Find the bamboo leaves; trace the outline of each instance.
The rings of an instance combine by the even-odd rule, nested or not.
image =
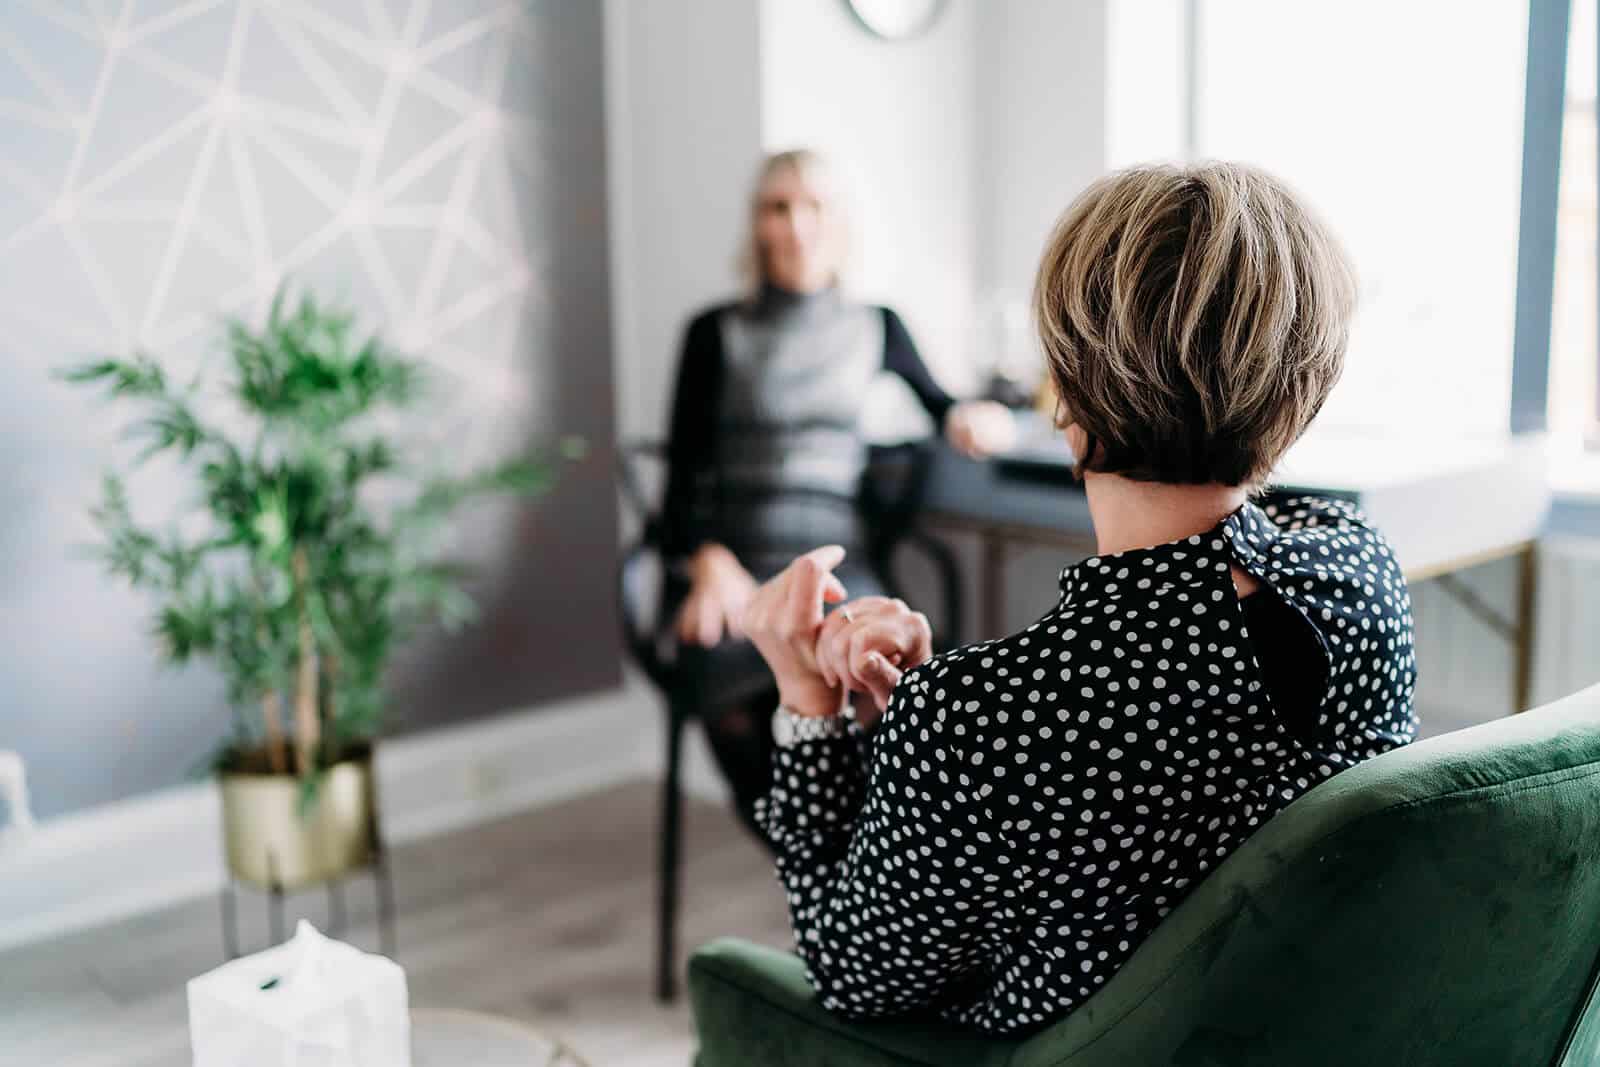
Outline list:
[[[582,457],[582,443],[568,438],[550,453],[518,457],[466,475],[424,474],[406,463],[402,447],[370,417],[383,408],[401,412],[422,394],[419,367],[372,336],[358,337],[350,312],[322,306],[306,294],[293,307],[281,291],[260,329],[236,320],[226,325],[228,413],[202,418],[200,382],[176,390],[161,364],[147,356],[99,360],[64,372],[66,381],[100,387],[109,397],[141,409],[129,432],[141,444],[134,466],[162,453],[193,471],[199,493],[193,513],[171,515],[170,531],[158,533],[135,521],[126,484],[118,473],[107,474],[93,516],[102,537],[98,552],[110,572],[160,596],[154,624],[166,655],[176,664],[207,655],[221,667],[234,708],[257,719],[246,740],[263,745],[274,770],[292,763],[306,783],[348,743],[372,737],[381,725],[383,670],[398,642],[427,620],[458,627],[476,617],[459,568],[438,558],[438,542],[448,519],[467,503],[492,495],[533,495],[549,489],[562,463]],[[410,499],[404,505],[380,509],[364,490],[377,480]]]

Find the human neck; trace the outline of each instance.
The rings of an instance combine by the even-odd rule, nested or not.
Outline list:
[[[787,317],[823,313],[838,303],[839,296],[837,286],[824,284],[808,289],[791,289],[771,280],[763,281],[756,303],[757,309],[766,315]]]
[[[770,278],[764,280],[763,287],[785,298],[802,300],[823,295],[835,288],[833,277],[827,273],[808,273],[802,277],[778,279]]]
[[[1135,481],[1113,474],[1090,471],[1085,474],[1085,487],[1099,554],[1104,555],[1165,544],[1210,530],[1247,500],[1248,492],[1243,486],[1203,485],[1181,485]]]

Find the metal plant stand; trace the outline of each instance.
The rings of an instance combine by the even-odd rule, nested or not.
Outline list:
[[[347,918],[343,895],[345,883],[363,874],[371,874],[377,905],[380,951],[384,955],[394,959],[397,951],[394,917],[395,910],[392,875],[387,852],[379,841],[375,848],[372,861],[368,866],[322,884],[328,896],[328,917],[324,932],[335,937],[345,929]],[[227,958],[231,960],[241,956],[237,920],[239,883],[230,872],[226,877],[220,896],[223,946]],[[275,880],[263,893],[267,898],[270,929],[270,947],[285,942],[285,888]]]

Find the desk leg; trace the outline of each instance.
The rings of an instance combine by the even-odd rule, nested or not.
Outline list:
[[[1005,541],[1003,535],[995,531],[986,531],[982,536],[982,583],[982,632],[978,636],[978,640],[988,640],[1001,636],[1004,632],[1005,578]]]
[[[1537,543],[1531,540],[1518,557],[1517,621],[1514,660],[1513,714],[1528,710],[1532,702],[1532,691],[1538,571]]]

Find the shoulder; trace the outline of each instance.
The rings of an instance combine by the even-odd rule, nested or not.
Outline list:
[[[734,312],[741,306],[740,302],[730,300],[710,305],[693,314],[687,322],[686,333],[692,336],[717,331],[724,317]]]
[[[1036,814],[1036,803],[1056,804],[1049,799],[1074,758],[1073,772],[1095,774],[1104,751],[1115,746],[1098,724],[1107,720],[1099,710],[1079,718],[1075,670],[1094,669],[1072,651],[1088,646],[1063,617],[1047,616],[1019,633],[943,652],[905,674],[873,745],[874,772],[890,792],[902,796],[932,783],[948,791],[947,826],[971,826],[985,843],[990,836],[1020,848],[1049,830]]]
[[[1331,527],[1345,529],[1373,529],[1369,519],[1356,503],[1338,498],[1306,494],[1300,495],[1275,494],[1270,496],[1260,504],[1262,513],[1284,533]]]
[[[1262,511],[1282,533],[1267,555],[1266,578],[1283,599],[1295,605],[1320,636],[1328,667],[1329,689],[1320,713],[1319,723],[1333,722],[1331,739],[1324,736],[1323,745],[1346,750],[1360,742],[1367,757],[1410,739],[1416,731],[1413,705],[1416,676],[1412,610],[1406,580],[1389,543],[1354,504],[1315,497],[1297,497],[1270,502]]]
[[[684,329],[682,345],[682,368],[687,373],[692,368],[699,372],[711,373],[721,365],[724,350],[722,323],[729,314],[735,312],[739,306],[736,302],[729,301],[704,308],[690,317]]]
[[[1268,500],[1261,509],[1278,533],[1268,555],[1273,570],[1299,581],[1306,588],[1357,584],[1370,596],[1381,586],[1393,586],[1404,582],[1393,548],[1357,505],[1346,501],[1314,496],[1297,496]]]
[[[1282,532],[1267,554],[1265,578],[1284,599],[1294,603],[1321,634],[1334,676],[1370,668],[1398,696],[1403,693],[1408,697],[1413,674],[1411,605],[1406,580],[1389,543],[1354,504],[1314,497],[1300,497],[1275,501],[1262,511]]]
[[[881,321],[889,338],[893,339],[901,337],[909,338],[909,332],[903,320],[896,311],[885,305],[868,305],[868,310],[878,317]]]
[[[1059,703],[1064,664],[1073,658],[1073,649],[1086,640],[1061,616],[1053,611],[1018,633],[945,651],[907,672],[896,689],[897,713],[884,724],[915,732],[920,741],[937,737],[960,748],[983,743],[992,735],[1012,733],[1034,721],[1039,708]]]
[[[989,792],[982,766],[991,714],[980,696],[984,681],[976,660],[968,662],[966,654],[977,654],[983,646],[970,646],[938,655],[906,672],[896,686],[889,708],[874,734],[871,748],[874,780],[896,796],[911,796],[935,786],[952,802],[967,810]]]
[[[981,682],[976,673],[979,652],[995,642],[985,642],[942,652],[905,672],[895,687],[892,703],[881,724],[880,735],[892,742],[910,740],[942,746],[956,743],[969,732],[957,715],[977,709],[972,702]]]

